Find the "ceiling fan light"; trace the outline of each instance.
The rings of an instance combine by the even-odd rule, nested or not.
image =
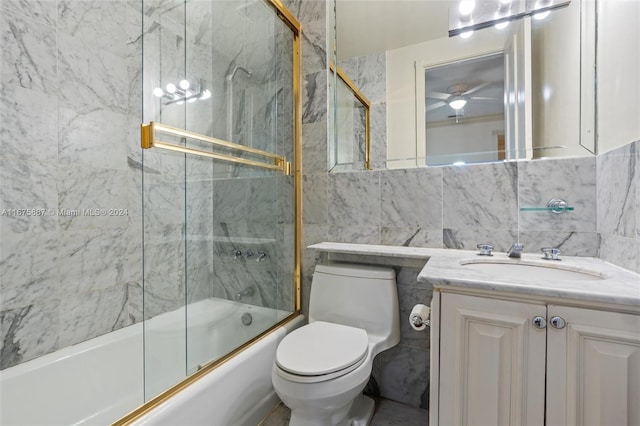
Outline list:
[[[466,105],[467,101],[461,97],[459,97],[450,101],[449,104],[450,107],[455,110],[459,110],[463,108]]]

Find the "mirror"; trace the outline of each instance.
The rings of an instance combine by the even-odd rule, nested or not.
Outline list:
[[[372,164],[376,167],[394,168],[477,162],[595,155],[595,2],[591,0],[572,0],[567,7],[554,10],[543,20],[524,17],[500,29],[493,26],[476,31],[468,38],[448,37],[449,9],[457,5],[458,1],[436,0],[371,1],[351,0],[336,0],[336,60],[350,78],[363,83],[359,85],[366,96],[372,98],[372,129],[384,130],[382,137],[372,131]],[[502,112],[489,108],[476,119],[470,111],[481,103],[499,105],[500,101],[463,99],[469,104],[457,112],[450,106],[455,97],[500,98],[500,79],[488,79],[489,71],[481,77],[474,69],[473,60],[493,56],[502,58]],[[479,120],[485,123],[481,138],[492,140],[493,148],[487,149],[483,140],[460,135],[467,134],[480,135],[471,128],[480,126]],[[438,72],[459,76],[445,87],[438,82]],[[447,102],[439,110],[447,111],[445,120],[432,118],[437,102]],[[370,82],[380,78],[380,67],[384,75],[379,88]],[[367,74],[367,67],[353,65],[371,63],[376,70]],[[487,120],[493,120],[493,126],[486,125]],[[335,114],[338,124],[342,116]],[[441,97],[430,99],[429,94]]]

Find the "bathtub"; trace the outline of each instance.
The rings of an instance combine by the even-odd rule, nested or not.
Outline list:
[[[189,374],[208,361],[220,357],[286,316],[286,312],[219,299],[207,299],[148,320],[46,355],[0,372],[0,425],[94,425],[109,424],[131,411],[143,403],[145,396],[152,397],[186,377],[185,368]],[[263,371],[256,371],[248,377],[245,369],[258,368],[262,363],[246,359],[248,350],[254,356],[269,358],[271,363],[275,354],[275,347],[287,329],[277,330],[178,394],[183,402],[172,407],[185,405],[184,396],[192,387],[207,384],[207,392],[228,394],[227,384],[216,390],[217,382],[208,376],[217,377],[233,375],[233,368],[243,368],[240,375],[248,380],[244,385],[240,380],[234,387],[243,388],[246,406],[239,407],[237,403],[220,406],[215,414],[231,420],[237,414],[240,424],[244,424],[241,418],[254,408],[258,409],[262,400],[267,398],[267,406],[273,399],[266,388],[261,390],[264,395],[253,392],[253,378],[264,374],[270,379],[270,367]],[[162,422],[162,417],[152,412],[143,420],[148,423]],[[243,325],[241,316],[247,314],[251,314],[251,324]],[[233,362],[240,357],[246,361],[239,367]],[[218,424],[216,418],[207,418],[209,424]],[[143,352],[143,327],[146,334],[145,342],[146,350]],[[185,334],[185,321],[189,330]]]

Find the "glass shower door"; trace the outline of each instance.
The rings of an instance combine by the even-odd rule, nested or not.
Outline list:
[[[145,122],[156,122],[157,145],[143,151],[143,190],[145,361],[145,399],[149,400],[206,365],[221,359],[295,311],[294,282],[295,237],[294,226],[294,179],[285,167],[263,167],[252,162],[281,163],[276,157],[293,160],[293,34],[265,1],[159,1],[145,1],[144,65],[143,80]],[[172,149],[157,149],[164,143],[198,151],[205,154],[176,152]],[[173,133],[171,128],[183,129],[201,136]]]

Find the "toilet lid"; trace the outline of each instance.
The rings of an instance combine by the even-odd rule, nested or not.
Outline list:
[[[281,369],[294,374],[304,376],[316,376],[330,374],[347,368],[361,361],[367,353],[368,347],[368,338],[365,330],[353,327],[319,321],[315,321],[288,334],[279,344],[276,355],[276,363]]]

